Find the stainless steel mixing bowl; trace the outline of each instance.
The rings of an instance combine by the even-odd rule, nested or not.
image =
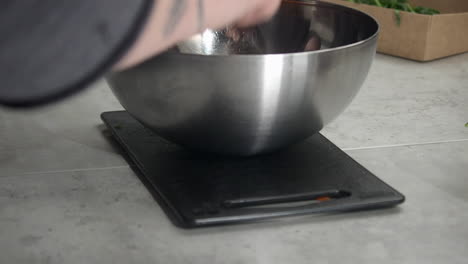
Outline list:
[[[163,54],[153,58],[134,68],[108,76],[108,81],[116,96],[127,111],[146,126],[165,138],[188,148],[223,154],[246,156],[273,151],[302,140],[319,131],[342,112],[354,98],[366,77],[375,53],[379,26],[373,18],[356,10],[317,1],[284,1],[277,15],[268,23],[247,29],[229,28],[217,31],[208,30],[180,44]]]

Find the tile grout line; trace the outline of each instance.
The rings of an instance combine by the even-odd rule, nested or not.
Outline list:
[[[455,139],[457,140],[437,141],[417,143],[410,144],[412,143],[402,144],[387,145],[375,146],[364,147],[348,148],[342,148],[343,151],[365,150],[381,149],[390,148],[404,147],[419,146],[432,145],[449,143],[468,142],[468,139]]]
[[[468,142],[468,139],[457,139],[459,140],[436,141],[430,142],[426,142],[410,144],[398,144],[390,145],[372,146],[366,147],[346,148],[342,148],[343,151],[369,150],[390,148],[405,147],[418,146],[431,145],[449,143]],[[130,168],[130,165],[123,165],[121,166],[100,167],[94,168],[72,169],[61,170],[41,171],[20,173],[19,175],[28,175],[49,174],[77,172],[97,171],[104,170],[120,169],[125,168]]]
[[[130,165],[123,165],[121,166],[102,167],[94,168],[72,169],[61,170],[45,171],[29,172],[21,173],[21,175],[28,175],[47,174],[63,173],[76,172],[82,172],[93,171],[108,170],[115,169],[130,168]]]

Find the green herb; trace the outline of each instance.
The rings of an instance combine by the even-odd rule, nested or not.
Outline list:
[[[431,15],[440,14],[440,11],[430,8],[418,6],[414,7],[409,4],[408,0],[344,0],[351,2],[361,4],[365,4],[377,6],[379,7],[390,8],[395,10],[395,19],[398,26],[401,24],[401,16],[400,12],[403,11],[420,14]]]
[[[466,127],[468,128],[468,123],[466,123],[465,126]]]
[[[394,11],[395,13],[395,19],[398,26],[402,25],[401,24],[401,17],[400,10],[396,10]]]

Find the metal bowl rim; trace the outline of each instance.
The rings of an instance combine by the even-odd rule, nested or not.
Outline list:
[[[272,56],[277,56],[290,57],[306,55],[312,55],[324,53],[340,51],[341,50],[348,49],[364,45],[372,41],[377,38],[380,32],[380,26],[377,20],[368,14],[356,9],[352,8],[331,3],[313,0],[304,1],[294,0],[282,0],[285,2],[294,3],[304,5],[313,5],[317,4],[326,6],[330,6],[343,9],[352,11],[358,13],[371,19],[375,24],[377,28],[374,34],[367,38],[363,40],[349,44],[341,46],[319,50],[313,51],[306,51],[287,53],[258,54],[216,54],[212,55],[189,53],[179,53],[167,52],[160,55],[166,54],[172,56],[188,57],[207,58],[224,58],[228,57],[245,58],[262,58]]]

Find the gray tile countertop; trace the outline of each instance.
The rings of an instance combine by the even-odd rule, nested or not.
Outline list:
[[[463,127],[468,120],[468,54],[424,64],[378,55],[368,79],[359,95],[347,111],[322,131],[325,135],[358,161],[407,196],[407,202],[398,208],[383,210],[331,215],[309,216],[232,226],[185,230],[174,227],[116,150],[110,145],[99,117],[101,112],[122,109],[103,81],[78,96],[54,106],[33,111],[0,110],[0,263],[269,263],[400,263],[468,263],[468,128]]]

